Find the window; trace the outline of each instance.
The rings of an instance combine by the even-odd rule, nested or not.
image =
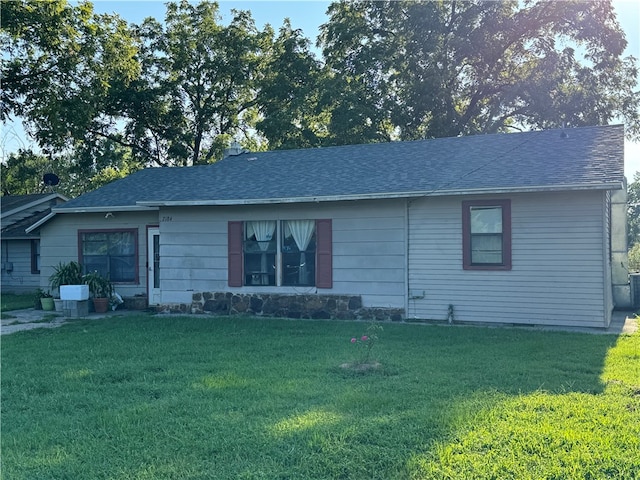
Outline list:
[[[511,270],[511,216],[509,200],[483,200],[481,201],[463,201],[463,268],[470,270]]]
[[[137,282],[137,230],[133,229],[122,230],[79,231],[80,255],[80,261],[85,272],[97,271],[115,283],[130,283]]]
[[[294,220],[282,222],[281,248],[282,254],[282,285],[288,285],[311,286],[315,285],[316,248],[315,221],[311,220]]]
[[[332,288],[331,220],[285,220],[281,221],[263,220],[261,221],[229,222],[229,286],[316,286],[320,288]]]
[[[244,247],[245,285],[276,285],[276,253],[277,249],[276,234],[276,221],[250,221],[244,223]]]
[[[40,240],[34,238],[31,242],[31,274],[40,274]]]

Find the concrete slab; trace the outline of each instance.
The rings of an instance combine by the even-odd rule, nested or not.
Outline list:
[[[138,315],[145,313],[141,311],[117,310],[104,313],[92,313],[79,317],[75,314],[78,312],[69,312],[67,316],[63,312],[36,310],[31,308],[28,309],[5,312],[6,315],[13,318],[0,319],[0,335],[4,335],[26,330],[38,328],[53,328],[58,327],[72,320],[77,320],[78,318],[97,319],[113,316]]]
[[[54,328],[78,317],[66,316],[62,312],[37,310],[29,309],[5,312],[15,318],[0,319],[1,324],[0,333],[3,335],[36,328]],[[616,335],[636,333],[639,329],[640,319],[632,312],[615,311],[612,316],[612,321],[608,329],[598,328],[572,327],[551,327],[547,326],[531,327],[512,327],[515,328],[530,328],[534,330],[563,331],[598,334],[609,334]],[[116,310],[101,314],[91,313],[81,318],[96,319],[112,316],[135,315],[145,314],[144,311],[136,310]],[[509,328],[507,325],[502,328]],[[182,314],[173,316],[182,316]]]

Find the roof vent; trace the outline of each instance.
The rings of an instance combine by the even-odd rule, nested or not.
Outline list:
[[[229,148],[225,149],[224,152],[223,158],[225,158],[231,156],[236,156],[244,153],[248,153],[249,151],[245,149],[242,148],[240,144],[236,141],[233,141],[229,147]]]

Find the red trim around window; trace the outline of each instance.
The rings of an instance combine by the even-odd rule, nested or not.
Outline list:
[[[40,254],[39,247],[40,239],[32,239],[30,243],[31,261],[31,274],[40,274],[39,264],[39,260]]]
[[[316,287],[327,289],[332,288],[333,284],[332,271],[332,219],[321,219],[316,221]],[[228,285],[231,287],[243,287],[243,221],[230,221],[228,224]]]
[[[243,287],[243,247],[242,243],[243,239],[243,221],[230,221],[228,224],[228,285],[231,287]]]
[[[483,200],[463,201],[462,206],[463,270],[512,270],[512,251],[511,228],[511,204],[509,199],[504,200]],[[471,207],[480,207],[498,206],[502,208],[502,244],[503,262],[500,264],[471,264]]]
[[[316,241],[317,245],[316,250],[317,259],[316,272],[316,287],[319,288],[329,289],[333,287],[332,278],[332,219],[320,219],[316,221]]]

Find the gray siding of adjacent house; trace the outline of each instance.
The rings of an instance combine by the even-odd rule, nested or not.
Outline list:
[[[160,212],[160,241],[162,304],[190,303],[193,292],[210,292],[223,291],[290,294],[303,293],[362,295],[363,306],[404,308],[406,295],[406,242],[405,237],[406,209],[404,200],[381,201],[374,200],[330,203],[285,204],[257,206],[162,208]],[[284,220],[289,219],[331,219],[333,242],[333,289],[317,289],[313,287],[247,287],[232,288],[228,286],[227,234],[229,221],[265,220]]]
[[[65,214],[57,214],[53,220],[48,222],[41,227],[41,269],[40,284],[42,289],[48,289],[48,279],[58,262],[78,261],[78,230],[86,230],[137,229],[139,278],[136,284],[115,284],[116,292],[123,296],[128,296],[147,292],[146,258],[147,246],[147,226],[158,224],[157,212],[151,211],[149,212],[115,212],[112,217],[105,218],[105,213]]]
[[[411,202],[409,209],[409,293],[407,316],[411,318],[446,320],[449,306],[453,305],[455,320],[467,322],[493,322],[551,325],[575,325],[602,327],[609,323],[611,309],[607,238],[608,209],[603,192],[582,192],[500,195],[473,198],[511,198],[512,226],[512,269],[508,271],[469,271],[462,268],[462,199],[454,197],[426,198]]]
[[[33,292],[39,287],[40,275],[31,273],[31,240],[2,240],[2,263],[3,267],[1,272],[2,292],[21,293]],[[11,272],[4,268],[5,262],[11,262]]]

